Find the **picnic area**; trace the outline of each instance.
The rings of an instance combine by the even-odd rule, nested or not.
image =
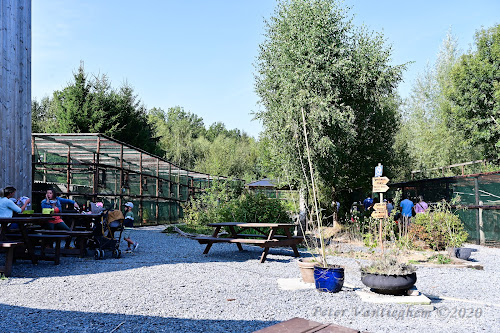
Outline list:
[[[262,252],[261,247],[243,245],[243,251],[238,251],[236,245],[228,243],[215,244],[208,255],[203,254],[205,246],[192,239],[162,232],[165,226],[151,226],[135,229],[135,236],[142,246],[135,253],[125,254],[119,259],[96,260],[92,257],[62,256],[60,266],[44,260],[35,265],[25,259],[15,262],[11,278],[0,279],[0,331],[119,332],[252,332],[297,317],[323,323],[331,323],[367,332],[385,332],[392,331],[425,332],[446,331],[453,332],[494,331],[500,317],[498,278],[500,272],[499,249],[470,245],[480,250],[472,257],[484,266],[484,270],[447,267],[419,267],[417,287],[423,294],[437,297],[432,299],[433,311],[427,305],[377,304],[363,302],[352,288],[362,288],[358,260],[339,256],[329,257],[329,261],[343,265],[346,269],[345,287],[337,294],[319,292],[314,289],[284,290],[278,284],[278,279],[292,279],[301,277],[291,248],[271,248],[265,263],[258,262]],[[472,318],[468,318],[469,311],[474,310]],[[301,249],[301,257],[308,253]]]

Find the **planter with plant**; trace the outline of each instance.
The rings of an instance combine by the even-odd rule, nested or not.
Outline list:
[[[361,268],[361,281],[373,291],[381,294],[400,295],[405,294],[407,290],[414,286],[417,280],[416,271],[415,267],[413,266],[399,261],[395,255],[386,255],[381,256],[378,260],[374,261],[371,265],[367,266]]]
[[[452,211],[452,207],[461,207],[457,205],[461,199],[457,196],[449,204],[444,200],[436,205],[431,211],[417,215],[409,233],[410,237],[417,240],[422,241],[432,249],[438,251],[447,249],[450,256],[457,257],[464,260],[468,259],[471,253],[475,249],[461,247],[467,239],[468,235],[460,218]]]

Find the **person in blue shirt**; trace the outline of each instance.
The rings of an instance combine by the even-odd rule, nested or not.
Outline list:
[[[414,206],[414,203],[410,200],[409,199],[409,195],[408,193],[405,197],[405,199],[401,201],[400,206],[402,210],[402,216],[411,218],[412,216],[412,210]]]
[[[363,203],[365,211],[367,211],[372,207],[374,202],[370,194],[369,193],[367,197],[363,202]]]
[[[2,198],[0,198],[0,217],[8,217],[8,218],[12,217],[14,212],[18,213],[22,213],[26,208],[30,202],[29,197],[20,208],[12,199],[15,198],[16,190],[13,186],[8,186],[3,189]]]
[[[53,189],[49,189],[46,193],[46,197],[41,203],[41,208],[50,208],[54,209],[54,213],[58,213],[62,212],[62,205],[71,204],[76,208],[74,209],[79,209],[79,205],[75,201],[58,197]],[[60,216],[53,216],[54,218],[47,223],[45,227],[50,230],[55,230],[53,229],[62,230],[71,230],[63,221]]]

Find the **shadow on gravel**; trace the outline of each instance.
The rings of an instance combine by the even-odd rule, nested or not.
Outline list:
[[[118,259],[112,258],[110,250],[105,250],[105,258],[101,260],[95,260],[91,251],[86,258],[70,257],[61,257],[61,263],[57,266],[48,261],[39,261],[38,265],[32,265],[28,260],[19,260],[14,263],[11,278],[30,278],[70,276],[122,271],[161,265],[218,263],[223,262],[247,262],[251,265],[272,265],[291,262],[296,260],[291,249],[283,248],[271,248],[264,264],[259,263],[262,252],[261,247],[243,245],[244,251],[238,251],[236,244],[214,244],[207,255],[203,254],[205,247],[194,240],[174,235],[167,235],[154,230],[138,230],[133,233],[133,239],[138,241],[140,245],[136,253],[122,253],[122,257]],[[122,243],[120,248],[123,252],[126,246]]]
[[[279,323],[276,321],[225,320],[193,319],[136,315],[115,314],[94,312],[65,311],[29,308],[0,304],[0,331],[5,332],[113,332],[191,332],[251,332]]]

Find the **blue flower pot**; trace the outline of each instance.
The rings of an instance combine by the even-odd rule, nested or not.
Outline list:
[[[338,292],[342,289],[344,281],[344,268],[339,266],[332,266],[325,268],[318,266],[314,266],[314,277],[316,289],[323,292],[329,292],[334,293]]]

